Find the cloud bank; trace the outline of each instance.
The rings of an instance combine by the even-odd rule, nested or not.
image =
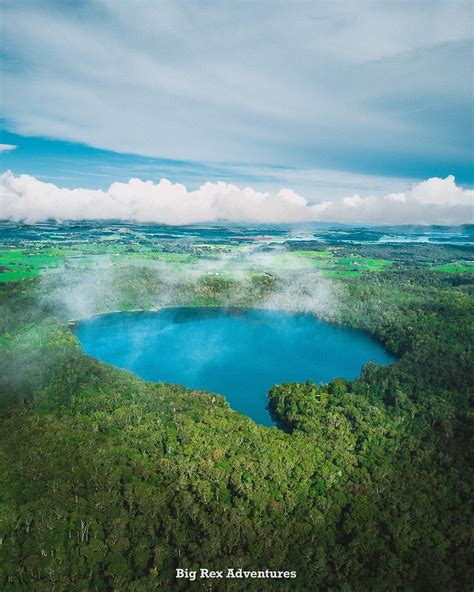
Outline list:
[[[51,219],[58,221],[97,220],[117,220],[182,225],[206,222],[229,221],[273,223],[312,221],[383,224],[458,224],[474,222],[474,191],[457,186],[452,175],[445,178],[434,177],[415,185],[409,190],[384,196],[350,196],[338,201],[324,201],[313,205],[304,197],[289,189],[272,192],[257,191],[249,187],[241,188],[224,182],[206,183],[192,192],[181,184],[174,184],[164,178],[155,183],[134,178],[125,183],[113,183],[106,191],[79,188],[75,189],[61,188],[51,183],[46,183],[28,175],[16,176],[8,170],[0,176],[0,220],[34,223]]]

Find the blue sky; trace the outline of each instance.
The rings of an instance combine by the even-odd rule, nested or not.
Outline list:
[[[31,175],[64,187],[106,188],[112,181],[127,181],[131,176],[158,181],[162,176],[194,188],[204,182],[221,180],[268,190],[288,186],[304,194],[309,200],[336,199],[355,192],[375,195],[407,188],[416,181],[453,174],[458,184],[466,186],[473,184],[472,39],[472,3],[455,1],[327,2],[163,2],[120,0],[51,1],[4,1],[3,6],[1,143],[18,147],[1,153],[2,169]]]

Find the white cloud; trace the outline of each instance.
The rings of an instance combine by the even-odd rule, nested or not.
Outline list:
[[[172,183],[164,178],[158,184],[134,178],[127,183],[113,183],[107,191],[84,189],[63,189],[51,183],[44,183],[29,175],[14,176],[10,171],[1,175],[0,192],[0,219],[21,220],[32,223],[50,218],[59,220],[110,219],[131,220],[143,222],[159,222],[167,224],[188,224],[206,221],[227,220],[282,222],[308,219],[309,210],[306,199],[287,189],[274,193],[262,192],[249,188],[240,189],[234,185],[221,182],[204,184],[195,191],[188,191],[184,185]]]
[[[347,197],[340,201],[330,202],[322,202],[314,207],[314,213],[318,220],[334,221],[352,223],[382,223],[405,224],[436,224],[445,225],[469,223],[474,223],[474,191],[464,189],[456,185],[454,176],[450,175],[445,178],[434,177],[413,186],[410,190],[398,193],[392,193],[382,197],[372,196],[362,197],[358,195]]]
[[[457,187],[453,175],[443,179],[435,177],[416,185],[410,190],[381,197],[353,195],[338,201],[326,201],[313,205],[305,198],[289,189],[272,192],[257,191],[249,187],[242,189],[234,185],[221,182],[204,184],[195,191],[188,191],[183,184],[174,184],[165,179],[155,183],[134,178],[127,183],[113,183],[107,190],[75,189],[61,188],[51,183],[46,183],[28,175],[16,176],[8,170],[0,178],[0,219],[33,223],[49,219],[64,220],[107,219],[153,222],[175,225],[217,221],[287,222],[308,221],[328,221],[352,223],[437,224],[457,224],[474,222],[474,191]]]
[[[17,147],[16,145],[8,144],[0,144],[0,152],[6,151],[10,151],[16,149]]]

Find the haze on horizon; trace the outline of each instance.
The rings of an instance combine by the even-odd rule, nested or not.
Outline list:
[[[21,220],[118,218],[172,223],[223,220],[289,221],[314,219],[347,222],[449,224],[474,222],[473,161],[473,8],[470,2],[435,1],[271,2],[174,2],[85,0],[73,3],[59,0],[2,2],[2,83],[0,219]]]

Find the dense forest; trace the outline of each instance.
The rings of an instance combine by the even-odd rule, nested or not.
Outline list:
[[[369,362],[355,381],[337,379],[328,384],[281,384],[269,392],[269,406],[279,428],[266,428],[233,411],[222,397],[170,385],[149,383],[85,356],[67,324],[67,314],[46,298],[38,298],[39,291],[48,289],[36,279],[0,285],[0,382],[1,396],[0,451],[0,589],[7,591],[134,591],[202,589],[211,590],[384,591],[462,591],[472,589],[472,475],[469,455],[472,432],[472,335],[474,315],[474,284],[472,274],[445,273],[408,265],[373,273],[367,272],[338,281],[339,304],[328,320],[369,331],[400,359],[396,364],[383,368]],[[238,290],[238,282],[211,275],[179,288],[181,303],[230,303],[259,305],[280,280],[271,274],[259,274],[246,281],[244,290]],[[238,579],[189,581],[175,578],[175,568],[296,570],[296,579]],[[124,271],[119,287],[127,291],[130,305],[160,293],[160,278],[147,268]]]

